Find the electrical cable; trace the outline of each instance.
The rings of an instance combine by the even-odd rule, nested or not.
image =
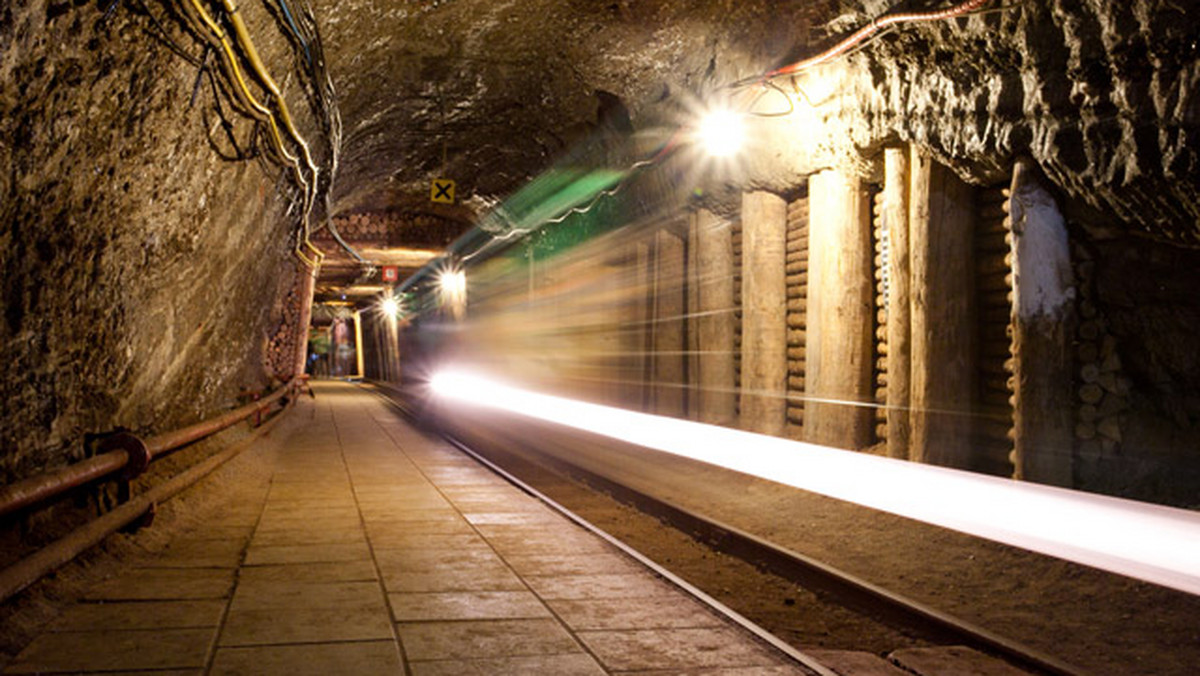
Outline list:
[[[947,20],[967,14],[981,8],[993,0],[965,0],[965,1],[945,9],[926,12],[893,14],[876,18],[830,48],[814,56],[768,72],[756,78],[735,83],[733,87],[757,85],[780,76],[794,74],[822,64],[845,54],[851,49],[869,38],[873,39],[879,31],[898,24],[927,22]]]

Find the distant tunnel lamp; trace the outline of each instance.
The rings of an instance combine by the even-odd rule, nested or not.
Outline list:
[[[742,116],[735,112],[723,109],[715,109],[708,112],[700,121],[697,131],[697,137],[707,153],[714,157],[728,157],[738,152],[743,144],[744,136],[744,128]]]
[[[400,304],[398,300],[391,296],[385,297],[381,303],[380,308],[384,315],[389,318],[394,319],[398,317],[400,312]]]

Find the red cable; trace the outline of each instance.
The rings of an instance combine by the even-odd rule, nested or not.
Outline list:
[[[954,18],[975,10],[992,0],[967,0],[959,4],[943,10],[919,13],[894,14],[875,19],[871,22],[826,51],[809,58],[769,72],[762,76],[761,81],[784,75],[792,74],[818,65],[841,55],[879,30],[895,24],[936,21]]]

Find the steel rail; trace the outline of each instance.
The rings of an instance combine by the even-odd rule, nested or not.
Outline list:
[[[138,460],[129,450],[118,449],[103,453],[55,471],[36,475],[0,488],[0,518],[40,505],[83,485],[107,478],[113,478],[131,466],[132,461]],[[177,430],[152,437],[144,441],[145,463],[160,458],[268,409],[285,395],[298,387],[300,379],[294,379],[266,397],[214,418]]]
[[[916,629],[945,640],[962,643],[1002,657],[1016,664],[1055,676],[1084,676],[1085,671],[1053,656],[865,580],[818,560],[780,546],[728,524],[640,491],[556,457],[532,450],[550,469],[584,481],[643,512],[661,520],[722,552],[835,599],[840,605],[888,623]],[[415,414],[409,402],[396,402],[395,396],[406,397],[407,393],[391,384],[374,383],[389,391],[378,393],[410,417]],[[462,450],[491,468],[498,465],[444,430],[441,435]],[[586,521],[530,488],[535,495],[573,519]],[[497,473],[507,478],[511,475],[500,468]],[[526,486],[518,480],[517,486]]]

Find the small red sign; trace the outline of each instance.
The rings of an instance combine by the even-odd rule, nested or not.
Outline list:
[[[384,266],[382,269],[382,278],[384,282],[393,283],[398,282],[398,267],[394,266]]]

